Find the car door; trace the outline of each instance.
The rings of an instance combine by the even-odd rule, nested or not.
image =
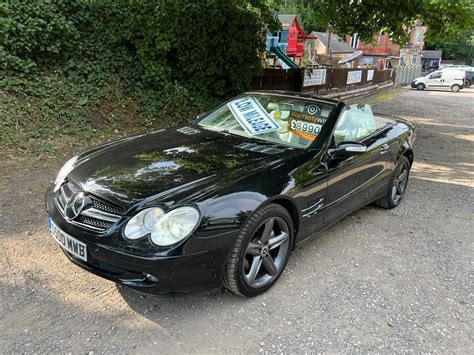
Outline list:
[[[435,88],[439,88],[442,87],[442,81],[441,83],[442,77],[442,71],[438,71],[429,75],[426,83],[427,87]]]
[[[382,129],[378,126],[368,105],[353,105],[343,112],[336,125],[330,148],[326,154],[325,159],[328,171],[328,182],[325,200],[325,217],[324,224],[329,224],[372,201],[387,182],[389,176],[388,165],[393,150],[396,150],[396,142],[390,143],[387,138],[386,129]],[[330,149],[346,142],[356,142],[365,144],[367,151],[343,157],[330,155]]]
[[[325,151],[317,151],[315,155],[304,164],[297,169],[294,173],[295,180],[299,186],[298,192],[294,196],[298,203],[301,213],[301,233],[298,235],[303,238],[309,237],[323,228],[324,222],[324,209],[327,190],[327,166],[323,159]],[[300,242],[302,239],[296,241]]]

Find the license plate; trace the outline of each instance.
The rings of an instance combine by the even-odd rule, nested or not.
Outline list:
[[[64,232],[53,222],[50,217],[48,220],[48,228],[50,233],[56,241],[60,246],[71,254],[78,258],[82,260],[87,261],[87,245],[80,241],[72,237]]]

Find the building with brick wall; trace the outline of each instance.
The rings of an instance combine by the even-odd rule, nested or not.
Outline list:
[[[374,41],[371,43],[365,43],[359,40],[357,34],[350,36],[346,36],[346,42],[355,49],[364,51],[363,57],[359,59],[359,66],[369,65],[381,69],[385,69],[395,67],[401,65],[422,65],[422,52],[424,45],[424,37],[427,27],[420,21],[416,21],[411,27],[407,44],[401,48],[398,44],[392,42],[388,34],[381,34],[374,36]]]

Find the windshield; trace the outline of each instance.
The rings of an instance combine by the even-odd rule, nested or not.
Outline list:
[[[315,141],[334,106],[324,103],[308,100],[268,95],[247,95],[236,98],[212,112],[198,123],[205,128],[217,131],[225,132],[249,138],[253,138],[268,142],[300,148],[307,148]]]

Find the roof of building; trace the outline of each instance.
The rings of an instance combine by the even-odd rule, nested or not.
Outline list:
[[[331,33],[331,49],[332,53],[351,53],[355,51],[354,49],[344,42],[340,40],[338,36],[333,33],[332,35]],[[328,33],[324,32],[313,32],[315,31],[311,32],[310,36],[316,36],[320,41],[327,49],[328,45]]]
[[[437,59],[441,59],[442,55],[442,50],[423,50],[421,53],[423,58]]]
[[[278,14],[278,20],[280,21],[283,30],[288,30],[291,26],[296,16],[297,15],[291,14]]]

